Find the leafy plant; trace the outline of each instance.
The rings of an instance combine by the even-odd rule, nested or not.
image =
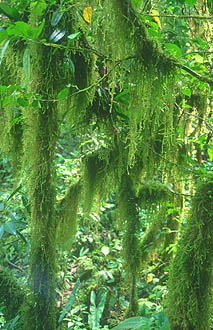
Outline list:
[[[80,280],[78,279],[71,293],[67,303],[62,312],[58,321],[58,325],[60,325],[64,318],[67,313],[72,306],[75,300],[76,294],[80,284]]]
[[[133,329],[136,330],[171,330],[168,319],[164,313],[162,312],[157,312],[153,314],[151,318],[147,317],[140,317],[142,316],[132,317],[127,319],[123,321],[117,326],[112,329],[113,330]]]
[[[90,312],[88,317],[88,321],[89,325],[92,330],[98,330],[100,326],[100,324],[101,318],[103,313],[107,295],[107,291],[104,287],[98,294],[96,298],[96,294],[94,290],[91,291],[90,301],[91,303],[90,308]]]

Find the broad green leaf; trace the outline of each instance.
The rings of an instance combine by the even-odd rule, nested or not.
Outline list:
[[[75,32],[77,33],[70,34],[68,37],[68,39],[72,40],[78,37],[81,33],[82,32]]]
[[[23,66],[25,74],[27,79],[30,80],[31,74],[31,64],[30,53],[30,49],[27,47],[24,52],[23,57]]]
[[[14,223],[10,221],[10,222],[5,223],[4,226],[4,230],[9,233],[15,235],[16,235],[16,229]]]
[[[0,228],[0,239],[1,239],[4,233],[4,225],[1,225]]]
[[[62,30],[56,29],[51,35],[49,39],[51,42],[55,42],[55,43],[62,39],[63,38],[65,34],[65,30]]]
[[[137,9],[141,7],[142,6],[143,0],[133,0],[131,1],[133,6]]]
[[[191,89],[189,88],[183,88],[182,91],[183,94],[189,97],[191,96]]]
[[[58,99],[62,99],[66,98],[69,94],[69,88],[67,87],[65,88],[58,93],[57,98]]]
[[[58,8],[53,14],[51,20],[51,26],[53,27],[57,25],[60,21],[63,16],[64,12],[60,9],[62,8]]]
[[[14,7],[16,6],[12,6],[12,7],[7,4],[8,3],[1,2],[0,5],[0,13],[4,14],[5,15],[11,19],[18,20],[20,20],[20,15],[16,8]]]
[[[187,4],[192,8],[193,8],[197,1],[198,0],[185,0],[186,5]]]
[[[143,326],[147,326],[147,324],[150,324],[150,320],[144,317],[132,317],[123,321],[117,326],[112,329],[113,330],[133,329],[136,329]],[[144,330],[149,330],[146,328],[144,328]],[[142,329],[141,327],[140,329]]]
[[[178,57],[182,56],[182,53],[180,48],[175,44],[170,43],[166,43],[165,45],[165,49],[172,55]]]
[[[40,34],[41,33],[45,23],[45,21],[44,19],[40,26],[36,28],[32,28],[31,26],[24,22],[14,22],[16,23],[12,25],[7,28],[7,31],[8,35],[13,35],[22,37],[25,39],[31,39],[35,40]]]
[[[193,38],[191,41],[195,44],[202,48],[202,49],[206,49],[205,50],[210,48],[210,47],[209,43],[205,41],[201,38],[199,37],[195,37],[197,38]]]
[[[103,313],[105,305],[107,295],[108,291],[105,289],[103,289],[99,292],[98,297],[99,303],[97,308],[98,312],[98,316],[100,320]]]
[[[17,101],[18,104],[23,107],[27,107],[29,105],[29,101],[26,99],[22,97],[23,98],[18,98]],[[15,124],[21,121],[22,117],[20,116],[17,118],[15,118],[15,122],[14,122]],[[29,81],[29,78],[28,79]]]
[[[47,5],[46,5],[45,1],[40,1],[42,0],[38,1],[37,1],[33,9],[35,13],[39,16],[42,16],[45,10]]]
[[[31,39],[37,39],[40,35],[44,27],[45,23],[45,19],[43,19],[43,20],[39,27],[34,29],[34,30],[33,38]]]
[[[64,309],[63,310],[62,315],[61,313],[60,317],[58,321],[58,324],[60,324],[64,318],[69,309],[71,308],[75,300],[77,291],[79,287],[80,281],[80,280],[79,278],[76,282],[74,287],[71,293],[67,303]]]
[[[0,52],[0,66],[2,62],[2,60],[3,58],[6,50],[9,44],[10,40],[7,40],[2,48]]]

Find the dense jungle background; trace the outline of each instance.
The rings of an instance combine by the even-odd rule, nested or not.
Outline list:
[[[138,330],[213,330],[213,282],[213,138],[212,94],[213,52],[212,45],[213,9],[212,0],[40,0],[0,1],[0,262],[0,330],[54,330],[58,329],[85,330],[133,329]]]

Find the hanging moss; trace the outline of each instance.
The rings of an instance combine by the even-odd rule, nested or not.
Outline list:
[[[213,258],[212,256],[213,242],[213,176],[211,172],[208,176],[200,178],[200,182],[197,186],[197,190],[192,203],[191,215],[184,231],[183,235],[178,244],[176,256],[170,268],[170,272],[168,284],[169,293],[166,298],[167,313],[172,329],[177,330],[181,329],[190,330],[208,330],[210,319],[209,311],[211,298],[210,294],[210,290],[212,286],[212,280]]]
[[[67,250],[71,248],[73,240],[77,230],[77,213],[79,205],[79,200],[81,195],[82,185],[80,181],[71,185],[68,189],[64,197],[60,202],[58,208],[58,220],[56,234],[56,239],[58,243],[63,249]]]
[[[128,116],[129,122],[129,131],[126,138],[126,144],[128,147],[128,167],[134,167],[140,157],[148,172],[153,175],[154,170],[153,165],[163,163],[165,159],[173,160],[175,148],[174,117],[173,107],[174,99],[174,78],[175,68],[173,60],[164,54],[157,43],[149,38],[147,33],[146,28],[136,15],[129,0],[119,1],[112,0],[104,2],[105,24],[103,35],[109,47],[106,46],[105,52],[112,57],[111,66],[112,73],[109,84],[111,86],[115,80],[128,82],[129,96]],[[112,98],[111,102],[113,103],[114,91],[112,86]],[[120,61],[119,71],[115,64]],[[128,70],[121,69],[128,65]],[[128,61],[123,60],[128,57]]]
[[[2,85],[2,99],[0,102],[0,132],[1,144],[0,148],[7,154],[12,158],[13,168],[15,173],[17,173],[21,166],[22,148],[22,137],[23,133],[22,120],[22,104],[26,102],[23,93],[23,91],[20,85],[24,78],[24,74],[22,62],[22,52],[18,49],[16,49],[15,45],[11,42],[8,46],[4,55],[2,62],[0,66],[0,85]]]
[[[84,176],[83,180],[84,184],[84,203],[85,213],[87,214],[90,212],[94,198],[102,191],[103,193],[105,192],[101,189],[104,188],[104,182],[103,182],[106,177],[106,166],[105,162],[101,159],[100,159],[98,154],[94,155],[92,155],[86,158],[84,164]]]

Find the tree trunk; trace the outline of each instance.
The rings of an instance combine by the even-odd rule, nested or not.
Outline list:
[[[193,200],[191,215],[181,239],[178,244],[177,253],[171,266],[168,284],[169,293],[166,299],[167,313],[171,324],[172,330],[209,330],[210,312],[210,295],[212,280],[213,258],[212,252],[213,248],[213,173],[203,179],[201,184],[198,185],[196,194]]]

